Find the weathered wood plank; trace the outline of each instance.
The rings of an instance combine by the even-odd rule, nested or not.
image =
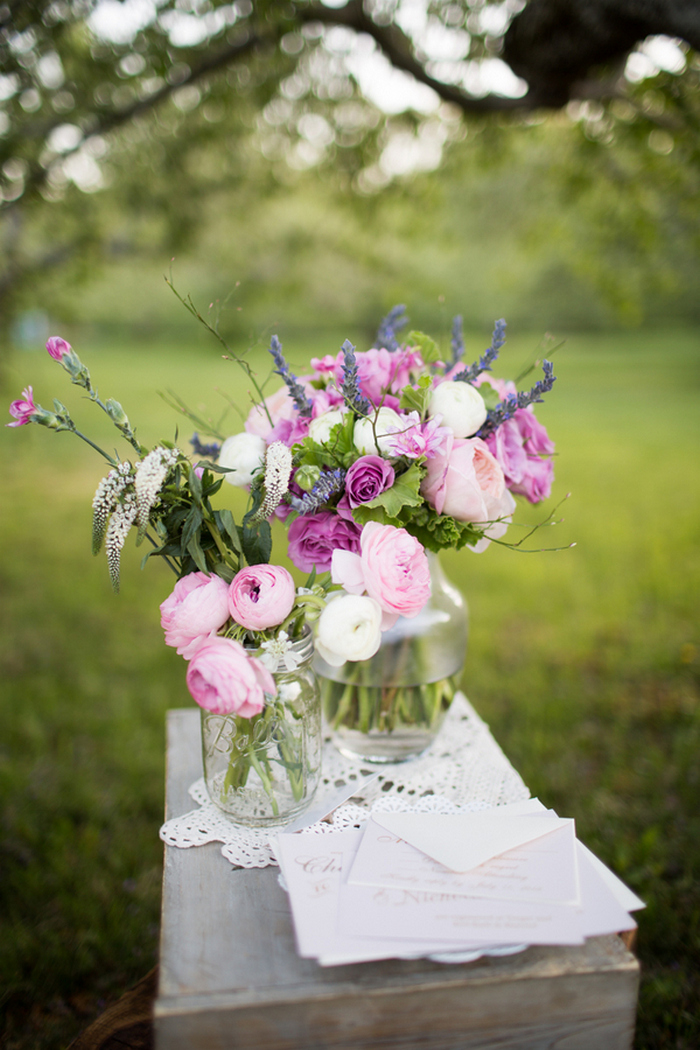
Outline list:
[[[189,850],[166,848],[159,993],[156,1003],[157,1050],[189,1050],[217,1048],[288,1050],[320,1048],[385,1047],[389,1050],[475,1048],[586,1050],[628,1050],[633,1036],[639,966],[617,936],[592,938],[583,946],[571,948],[533,948],[516,956],[445,966],[425,960],[395,960],[325,969],[297,957],[288,902],[277,881],[277,869],[235,870],[221,855],[216,844]],[[201,774],[197,710],[169,712],[166,811],[168,817],[194,808],[185,788]]]

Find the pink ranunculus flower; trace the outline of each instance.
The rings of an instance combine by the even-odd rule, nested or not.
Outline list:
[[[281,624],[290,613],[294,604],[296,593],[294,581],[290,573],[283,566],[260,564],[241,569],[236,575],[230,585],[228,593],[228,608],[233,619],[248,630],[263,630]]]
[[[46,343],[46,349],[51,357],[55,360],[61,362],[63,358],[72,352],[72,348],[68,342],[62,338],[57,336],[51,336]]]
[[[332,560],[332,579],[351,594],[366,594],[378,602],[384,612],[381,629],[385,630],[394,625],[400,614],[409,618],[418,614],[431,595],[430,571],[427,556],[422,545],[404,529],[371,522],[364,526],[361,537],[359,555],[344,551],[335,551]]]
[[[16,427],[27,424],[31,421],[31,416],[38,410],[38,406],[33,402],[33,388],[29,386],[22,391],[22,398],[12,402],[9,407],[9,413],[13,416],[15,421],[7,424],[8,427]]]
[[[189,664],[186,676],[187,686],[195,702],[201,707],[215,714],[232,714],[248,718],[260,713],[265,705],[267,695],[276,696],[277,688],[271,674],[259,660],[247,654],[242,645],[231,639],[213,635],[202,643],[196,650]]]
[[[173,647],[186,659],[190,659],[198,647],[207,637],[215,634],[229,619],[228,584],[217,575],[209,576],[202,572],[193,572],[178,580],[171,595],[160,604],[161,624],[164,629],[166,644]]]
[[[330,570],[333,553],[335,549],[359,551],[361,531],[360,526],[353,520],[345,518],[331,511],[322,511],[317,513],[301,515],[291,523],[288,533],[288,554],[292,562],[303,572],[309,572],[315,567],[318,573]]]

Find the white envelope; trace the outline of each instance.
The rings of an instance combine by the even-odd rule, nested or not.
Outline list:
[[[523,845],[566,825],[568,821],[548,813],[526,813],[518,816],[507,812],[507,807],[495,807],[489,810],[458,814],[373,812],[372,818],[385,829],[429,856],[454,872],[468,872],[497,856]]]
[[[371,818],[355,857],[348,881],[353,884],[436,892],[501,900],[579,904],[578,866],[573,821],[567,821],[564,826],[521,846],[493,858],[469,872],[461,873],[452,871],[402,839],[396,837]]]

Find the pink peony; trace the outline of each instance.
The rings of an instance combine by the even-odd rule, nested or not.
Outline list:
[[[171,595],[160,605],[161,615],[161,624],[164,629],[166,644],[173,647],[186,659],[190,659],[199,645],[224,625],[229,618],[228,594],[229,588],[225,581],[217,576],[209,576],[201,571],[189,574],[178,580]]]
[[[309,572],[315,567],[319,573],[330,570],[332,556],[335,549],[359,551],[361,530],[358,524],[330,511],[323,511],[314,514],[301,515],[291,523],[288,533],[288,554],[293,563],[303,572]]]
[[[189,663],[186,678],[188,688],[195,702],[201,707],[216,714],[233,714],[248,718],[260,713],[265,705],[265,693],[275,697],[277,689],[271,674],[259,660],[248,655],[242,645],[233,640],[214,635],[199,646]]]
[[[351,552],[335,551],[332,561],[332,579],[351,594],[365,593],[379,603],[383,611],[382,630],[394,625],[399,615],[412,618],[423,608],[431,593],[430,574],[427,556],[421,544],[404,529],[372,522],[364,526],[361,537],[361,550],[359,555]]]
[[[296,593],[293,578],[285,568],[276,565],[260,564],[241,569],[233,579],[228,592],[228,608],[234,620],[249,630],[263,630],[281,624],[290,613],[294,604]]]
[[[57,336],[51,336],[46,343],[46,349],[51,357],[55,360],[61,362],[63,358],[72,352],[72,348],[69,343],[62,338]]]
[[[36,412],[38,407],[33,401],[33,390],[31,385],[23,390],[22,398],[14,401],[10,404],[9,409],[10,414],[14,417],[15,421],[7,424],[8,427],[16,427],[27,424],[31,421],[32,414]]]

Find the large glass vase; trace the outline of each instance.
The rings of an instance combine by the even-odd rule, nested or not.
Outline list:
[[[384,763],[403,761],[416,757],[428,747],[438,732],[458,687],[465,658],[467,641],[467,607],[462,595],[447,579],[435,554],[429,554],[431,573],[431,599],[415,618],[400,618],[395,626],[383,634],[380,649],[374,657],[364,662],[348,662],[338,668],[330,666],[316,654],[314,664],[320,683],[324,715],[336,747],[343,754],[369,762]]]

